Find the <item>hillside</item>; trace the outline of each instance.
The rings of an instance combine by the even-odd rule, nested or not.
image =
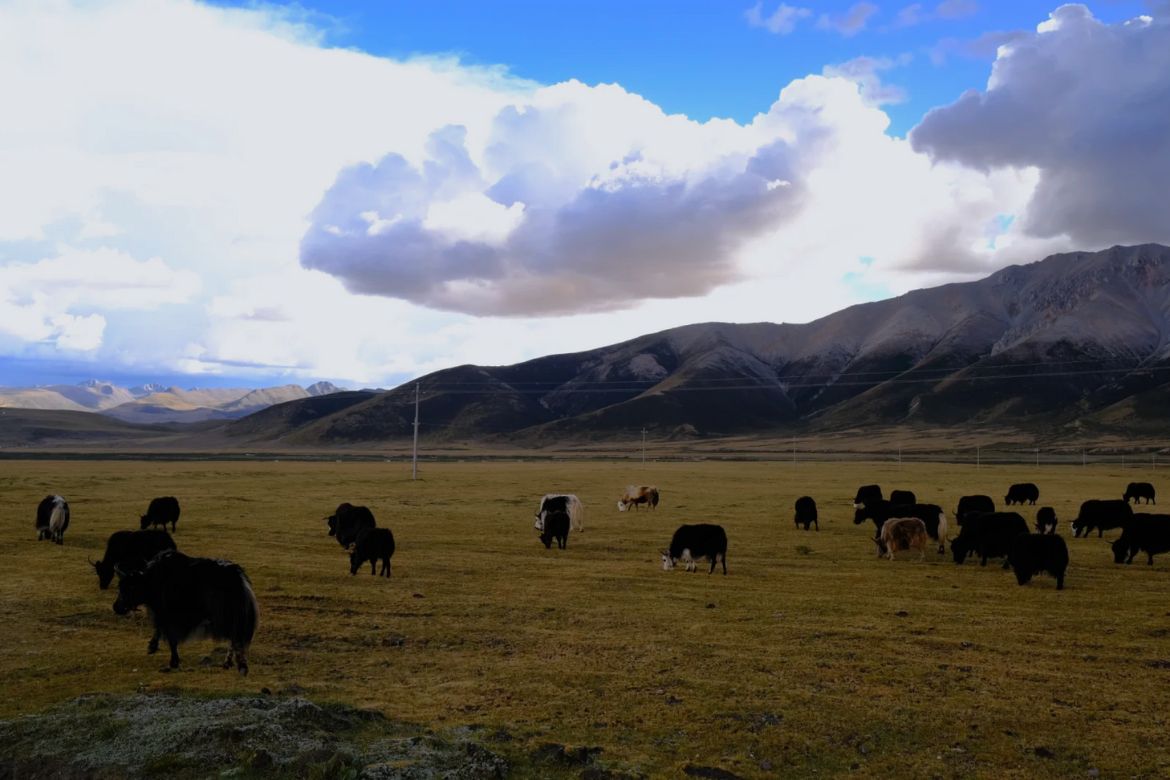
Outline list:
[[[893,299],[858,305],[806,324],[699,324],[669,330],[586,352],[544,357],[511,366],[460,366],[420,377],[422,430],[430,440],[503,439],[536,443],[626,436],[645,426],[654,437],[839,430],[877,424],[965,425],[971,423],[1022,426],[1052,431],[1067,425],[1127,426],[1140,414],[1143,424],[1170,422],[1170,412],[1155,400],[1170,394],[1170,249],[1156,244],[1057,255],[1032,264],[1007,267],[982,280],[914,291]],[[280,440],[303,445],[333,445],[391,440],[412,434],[414,383],[337,408],[297,400],[281,406],[273,428],[248,418],[226,426],[226,434],[248,441]]]

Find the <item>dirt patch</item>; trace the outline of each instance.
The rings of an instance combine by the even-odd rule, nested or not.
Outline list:
[[[340,705],[318,704],[303,698],[253,697],[201,698],[164,694],[142,694],[130,696],[94,695],[80,697],[41,714],[0,722],[0,777],[99,778],[165,774],[174,777],[200,777],[227,772],[250,777],[291,776],[387,778],[496,778],[505,776],[509,767],[502,758],[473,742],[454,737],[446,737],[385,719],[380,713]]]

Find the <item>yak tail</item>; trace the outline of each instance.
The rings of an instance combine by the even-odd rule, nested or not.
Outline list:
[[[585,512],[583,504],[575,495],[570,495],[567,504],[567,508],[572,527],[580,533],[583,529],[583,521]]]
[[[54,502],[49,521],[49,529],[54,535],[63,532],[68,522],[68,510],[67,505],[63,500],[59,499]]]
[[[948,540],[948,526],[945,512],[940,510],[939,516],[938,533],[938,540],[940,551],[940,553],[944,552],[944,547]]]

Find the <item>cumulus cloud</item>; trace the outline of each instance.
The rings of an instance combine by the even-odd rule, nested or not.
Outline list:
[[[0,356],[78,352],[95,363],[206,373],[327,377],[355,384],[386,384],[459,362],[507,363],[555,352],[583,349],[698,320],[806,321],[860,300],[859,288],[895,292],[992,270],[1026,246],[1033,257],[1067,239],[1026,237],[1018,220],[1036,185],[1038,168],[976,168],[930,158],[894,136],[859,70],[795,79],[752,122],[692,121],[614,85],[536,84],[443,58],[394,60],[328,47],[311,21],[260,5],[240,11],[183,0],[42,3],[0,3],[0,74],[0,106],[19,121],[0,123]],[[542,316],[480,318],[457,312],[537,313]],[[759,19],[774,18],[777,0],[764,0]]]
[[[1038,237],[1068,236],[1083,248],[1144,241],[1170,242],[1165,195],[1166,182],[1170,180],[1170,24],[1147,17],[1116,25],[1102,24],[1082,5],[1064,5],[1037,29],[1037,33],[1001,47],[986,90],[967,92],[954,104],[931,111],[910,136],[915,148],[941,160],[957,162],[981,170],[1035,167],[1039,172],[1038,184],[1022,221],[1025,232]]]
[[[354,292],[397,297],[435,308],[480,315],[568,314],[625,307],[646,299],[702,295],[739,277],[736,252],[765,231],[775,230],[801,206],[801,170],[813,160],[826,129],[812,112],[780,103],[748,127],[725,121],[702,123],[664,114],[658,107],[617,87],[590,88],[571,83],[538,92],[531,103],[509,106],[495,117],[488,135],[473,147],[463,126],[449,126],[432,134],[424,163],[413,165],[397,153],[344,170],[316,209],[301,248],[302,265],[338,276]],[[453,229],[471,223],[479,230]]]
[[[787,35],[794,31],[798,22],[812,15],[812,11],[807,8],[790,6],[781,2],[772,13],[766,15],[762,1],[757,3],[745,12],[745,16],[750,26],[762,28],[779,35]]]
[[[868,25],[869,21],[880,9],[876,4],[864,1],[853,4],[843,15],[823,14],[818,18],[817,28],[835,31],[846,37],[852,37],[865,29]]]
[[[881,78],[881,72],[909,64],[912,60],[912,54],[903,54],[895,58],[862,56],[836,65],[827,65],[823,70],[823,75],[845,78],[858,84],[864,98],[873,105],[899,104],[906,101],[907,95],[904,89],[896,85],[884,83]]]

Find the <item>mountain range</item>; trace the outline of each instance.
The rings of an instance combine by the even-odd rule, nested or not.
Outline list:
[[[339,392],[339,388],[328,382],[319,382],[306,387],[293,384],[260,389],[244,388],[198,388],[186,389],[150,384],[127,388],[103,380],[90,380],[74,385],[58,385],[30,388],[0,388],[0,407],[27,409],[85,412],[95,412],[127,422],[138,423],[188,423],[242,417],[275,404]]]
[[[1085,426],[1138,431],[1170,427],[1170,247],[1151,244],[1055,255],[1034,263],[1004,268],[981,280],[914,291],[891,299],[857,305],[806,324],[698,324],[671,329],[590,351],[544,357],[509,366],[465,365],[443,370],[382,394],[347,393],[277,405],[226,425],[223,432],[239,439],[309,445],[339,445],[390,440],[411,436],[416,383],[420,393],[421,432],[431,441],[487,440],[541,443],[631,436],[644,427],[657,438],[856,429],[876,425],[967,426],[1000,425],[1051,432],[1082,430]]]
[[[191,391],[150,387],[123,389],[103,382],[74,387],[0,392],[0,405],[47,403],[51,393],[77,406],[35,407],[96,410],[129,423],[168,420],[223,420],[194,427],[205,442],[210,430],[220,446],[358,447],[408,439],[412,435],[417,386],[422,436],[429,442],[480,442],[529,446],[635,438],[643,428],[651,438],[680,440],[723,435],[769,436],[868,430],[891,426],[971,431],[1008,428],[1060,438],[1096,431],[1130,436],[1170,434],[1170,247],[1151,244],[1050,256],[1038,262],[1004,268],[981,280],[913,291],[891,299],[856,305],[809,323],[697,324],[666,330],[592,350],[543,357],[508,366],[463,365],[435,372],[388,391],[339,391],[333,386]],[[46,430],[41,418],[29,429]]]

